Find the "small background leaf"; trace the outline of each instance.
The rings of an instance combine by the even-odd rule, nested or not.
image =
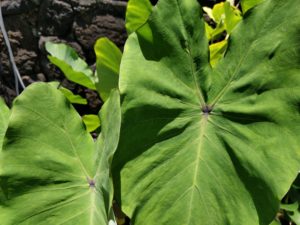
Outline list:
[[[50,85],[57,89],[61,91],[70,102],[70,103],[75,104],[80,104],[84,105],[88,103],[87,100],[79,95],[75,95],[73,92],[66,88],[62,87],[59,83],[60,82],[48,82]]]
[[[100,127],[101,123],[100,125],[100,119],[98,115],[88,114],[89,115],[84,115],[82,118],[88,132],[92,132],[96,130],[96,129]]]
[[[219,23],[225,19],[225,13],[224,6],[224,2],[220,2],[220,3],[214,5],[212,11],[213,18],[212,19],[217,23]]]
[[[263,1],[264,0],[241,0],[240,2],[242,9],[244,15],[248,10],[252,8]]]
[[[52,63],[61,69],[64,74],[69,80],[93,90],[96,90],[93,72],[89,67],[85,61],[79,57],[75,50],[69,46],[64,44],[59,44],[48,42],[45,45],[46,49],[50,55],[48,58]]]
[[[96,83],[97,90],[101,97],[103,101],[106,101],[109,95],[111,90],[118,87],[119,74],[119,70],[122,56],[122,53],[118,47],[111,41],[107,38],[101,38],[97,40],[97,41],[94,47],[97,59],[96,65],[97,67],[97,75],[98,79]]]
[[[231,6],[229,2],[225,2],[224,5],[225,20],[226,30],[228,34],[230,34],[237,24],[241,21],[242,17],[241,16],[241,12],[237,9],[235,7]]]
[[[226,50],[228,44],[227,40],[224,40],[219,42],[211,44],[209,47],[210,53],[210,62],[213,68],[214,67],[217,63],[223,56]]]
[[[88,103],[87,101],[88,100],[84,98],[79,95],[77,95],[73,94],[73,92],[66,88],[62,87],[59,88],[59,89],[71,103],[76,104],[82,104],[84,105]]]
[[[129,0],[127,4],[126,17],[126,24],[125,24],[128,35],[135,31],[144,24],[147,20],[152,11],[152,7],[153,7],[150,1],[148,0]]]

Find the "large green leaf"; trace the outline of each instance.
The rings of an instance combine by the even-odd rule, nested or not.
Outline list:
[[[29,87],[15,100],[0,159],[0,170],[1,184],[7,200],[1,205],[0,216],[1,225],[75,225],[107,225],[111,211],[112,193],[111,180],[109,174],[110,161],[117,145],[120,122],[119,98],[117,92],[113,92],[111,99],[104,106],[100,116],[104,121],[101,135],[96,144],[90,135],[85,129],[80,117],[62,93],[49,84],[37,83]]]
[[[118,87],[119,74],[119,70],[122,56],[122,53],[118,47],[111,41],[107,38],[101,38],[97,40],[97,41],[94,47],[97,59],[96,63],[97,71],[97,75],[98,79],[96,83],[97,90],[103,100],[106,101],[110,94],[111,90]]]
[[[160,0],[153,12],[146,26],[152,37],[146,39],[140,31],[130,36],[126,44],[120,70],[120,89],[122,96],[122,106],[123,118],[120,143],[113,162],[113,168],[116,196],[123,209],[132,219],[132,224],[143,225],[159,224],[164,225],[264,225],[270,224],[279,207],[279,201],[288,190],[299,169],[300,151],[300,47],[299,43],[300,27],[300,2],[292,0],[268,0],[251,10],[232,32],[226,54],[214,69],[210,68],[207,42],[204,32],[204,24],[197,0]],[[294,15],[293,19],[285,16]]]
[[[10,111],[3,99],[0,96],[0,152],[1,152],[3,140],[7,127],[9,119],[10,113]]]
[[[71,47],[67,45],[62,43],[58,44],[50,42],[45,43],[45,47],[49,54],[48,59],[55,65],[61,69],[64,74],[69,80],[94,90],[96,89],[95,84],[95,78],[92,71],[84,60],[79,57],[75,50]]]
[[[153,6],[149,0],[129,0],[128,5],[127,3],[126,18],[126,24],[125,24],[128,35],[129,34],[133,33],[135,31],[144,24],[147,20],[152,11]]]
[[[7,129],[8,124],[10,115],[10,111],[3,99],[0,96],[0,153],[2,150],[2,146],[5,133]],[[1,185],[0,187],[0,211],[1,209],[1,202],[3,202],[5,198]]]

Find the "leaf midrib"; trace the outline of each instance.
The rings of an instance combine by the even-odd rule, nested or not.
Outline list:
[[[189,43],[188,43],[186,47],[187,47],[187,51],[189,60],[190,68],[193,79],[194,86],[196,90],[197,95],[199,99],[200,105],[202,108],[205,107],[206,104],[203,96],[202,91],[198,84],[198,80],[196,74],[195,67],[193,62],[193,58],[191,54],[191,51]],[[181,23],[184,28],[185,28],[185,26],[182,13],[180,8],[179,5],[179,0],[176,0],[177,4],[176,3],[181,20]],[[184,29],[185,33],[185,36],[188,37],[187,33],[186,34],[186,29]],[[186,38],[188,39],[190,38]]]
[[[194,198],[193,197],[196,190],[198,190],[200,196],[203,202],[203,199],[198,186],[197,177],[199,169],[201,155],[203,144],[203,139],[205,136],[205,132],[207,128],[208,120],[208,115],[203,114],[200,120],[200,128],[198,144],[197,149],[197,153],[195,159],[196,163],[195,167],[194,174],[191,187],[192,188],[191,199],[189,203],[189,207],[187,219],[187,224],[190,224],[190,222],[192,219],[192,212],[194,207],[193,202],[194,202]],[[204,204],[204,208],[207,214],[209,214],[209,212],[206,206],[205,201]]]

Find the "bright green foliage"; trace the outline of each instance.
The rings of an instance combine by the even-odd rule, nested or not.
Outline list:
[[[77,95],[73,94],[73,92],[66,88],[62,87],[59,83],[60,82],[49,82],[50,85],[57,89],[61,91],[70,102],[70,103],[75,104],[82,104],[84,105],[88,103],[86,99],[85,99],[79,95]]]
[[[223,56],[227,48],[227,40],[228,36],[242,19],[240,11],[234,6],[230,2],[226,1],[227,2],[222,2],[214,5],[213,10],[207,7],[203,7],[203,10],[207,13],[209,17],[213,19],[216,24],[216,28],[212,28],[209,24],[205,23],[205,30],[206,36],[209,40],[213,42],[218,39],[223,35],[224,37],[224,31],[227,34],[225,39],[219,42],[213,43],[209,46],[210,52],[210,64],[214,67],[217,63]]]
[[[10,111],[9,109],[2,98],[0,98],[0,153],[2,150],[2,146],[5,133],[7,128],[10,115]],[[5,196],[3,194],[2,188],[0,185],[0,212],[1,210],[1,203],[5,198]]]
[[[96,130],[96,129],[100,127],[101,123],[100,125],[100,120],[98,115],[88,114],[89,115],[84,115],[82,118],[88,132],[92,132]]]
[[[299,210],[296,210],[292,212],[287,213],[289,214],[289,216],[296,225],[299,225],[300,223],[300,214]]]
[[[269,225],[281,225],[281,223],[275,220]]]
[[[76,104],[82,104],[84,105],[88,103],[86,99],[85,99],[79,95],[74,95],[70,90],[63,87],[59,87],[59,89],[71,103]]]
[[[217,38],[225,31],[229,34],[230,34],[235,27],[240,21],[242,19],[241,14],[241,13],[237,8],[233,6],[228,2],[220,2],[222,3],[215,4],[213,8],[214,9],[211,9],[207,7],[203,7],[203,9],[208,15],[211,19],[213,19],[216,24],[216,28],[213,28],[206,24],[206,28],[207,36],[209,40],[213,40]]]
[[[211,44],[209,47],[210,53],[210,63],[212,67],[216,67],[215,66],[220,59],[222,59],[223,56],[227,48],[228,42],[227,44],[227,40],[224,40],[219,42]]]
[[[246,18],[239,23],[230,36],[229,46],[223,59],[212,69],[209,62],[208,42],[204,34],[204,24],[197,0],[160,0],[145,26],[152,37],[147,39],[138,32],[130,36],[125,47],[120,72],[120,89],[122,96],[122,122],[120,143],[113,162],[113,171],[116,196],[126,214],[131,217],[133,225],[254,225],[270,225],[279,207],[279,201],[288,190],[299,170],[300,152],[300,75],[299,61],[300,55],[299,35],[300,19],[291,19],[285,15],[292,15],[296,18],[300,17],[300,2],[293,0],[267,0],[249,12]]]
[[[58,67],[59,67],[64,74],[69,80],[91,89],[96,90],[95,83],[95,78],[92,71],[84,60],[79,57],[75,50],[71,47],[64,44],[59,44],[47,42],[45,46],[47,51],[50,55],[48,57],[51,62]]]
[[[217,23],[220,23],[224,21],[225,14],[224,11],[224,2],[220,2],[222,3],[215,4],[213,7],[212,12],[212,17],[213,15],[212,19]]]
[[[128,35],[129,34],[133,33],[135,31],[144,24],[147,20],[152,11],[152,5],[150,1],[148,0],[129,0],[128,5],[127,3],[126,18],[126,24],[125,24]]]
[[[231,6],[229,2],[225,2],[224,5],[225,22],[226,30],[227,33],[230,34],[238,23],[240,22],[242,18],[241,16],[241,12],[236,8],[232,6]]]
[[[264,0],[241,0],[240,2],[242,9],[242,10],[244,14],[250,9],[262,2]]]
[[[107,38],[101,38],[97,40],[97,41],[94,47],[97,59],[96,65],[97,67],[97,72],[98,80],[96,83],[97,90],[103,100],[106,101],[109,96],[111,90],[118,87],[119,72],[120,62],[121,64],[122,53],[118,47],[112,42]]]
[[[225,19],[224,4],[222,1],[221,3],[215,4],[213,8],[214,9],[211,9],[207,7],[203,7],[203,9],[212,20],[216,23],[216,27],[214,28],[212,28],[209,24],[205,23],[206,31],[207,38],[212,41],[218,38],[226,29],[225,24]]]
[[[281,204],[281,207],[279,207],[283,210],[285,210],[286,217],[290,219],[289,220],[294,222],[296,225],[300,225],[300,217],[299,206],[299,202],[293,202],[295,203],[287,204]]]
[[[0,159],[0,173],[1,185],[7,198],[4,203],[1,203],[0,216],[1,225],[75,225],[107,225],[111,213],[112,191],[112,184],[109,173],[110,162],[118,141],[120,122],[119,97],[118,92],[112,92],[110,100],[106,102],[100,114],[101,119],[103,119],[102,132],[96,143],[85,129],[80,117],[62,93],[50,85],[42,83],[35,83],[29,87],[15,100]]]
[[[214,28],[212,28],[206,21],[205,24],[205,33],[208,40],[212,40],[212,39],[215,35],[214,30],[215,32]]]
[[[294,182],[288,193],[283,200],[283,202],[280,207],[282,209],[285,211],[284,214],[285,217],[288,218],[293,221],[296,225],[300,225],[300,181],[300,177],[298,176],[296,180]]]
[[[10,114],[10,111],[6,104],[2,98],[0,98],[0,152],[1,152],[3,140],[7,127]]]

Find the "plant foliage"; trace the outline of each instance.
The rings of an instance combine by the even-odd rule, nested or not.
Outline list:
[[[125,46],[121,66],[119,83],[122,99],[122,113],[123,119],[119,146],[113,161],[113,171],[116,196],[124,211],[132,220],[132,224],[154,225],[181,225],[185,224],[206,225],[216,224],[221,225],[266,225],[271,223],[279,207],[279,201],[284,195],[299,171],[300,125],[300,47],[299,43],[300,27],[299,1],[289,0],[267,0],[250,10],[231,34],[227,51],[224,58],[212,69],[209,62],[208,41],[205,36],[204,22],[197,0],[160,0],[151,15],[147,23],[130,36]],[[294,15],[293,19],[285,15]]]
[[[96,90],[95,83],[95,78],[93,72],[89,67],[85,61],[79,57],[75,50],[71,47],[67,45],[63,44],[58,44],[50,42],[47,42],[45,46],[50,55],[48,57],[51,62],[58,67],[59,67],[64,74],[69,80],[89,88],[95,90]]]
[[[94,131],[98,128],[99,128],[101,124],[100,121],[99,116],[97,115],[91,114],[87,114],[82,117],[84,123],[86,127],[88,132],[90,132]]]
[[[241,3],[242,10],[244,14],[250,9],[262,2],[264,0],[242,0],[240,1]]]
[[[7,127],[10,114],[10,110],[9,109],[2,98],[0,98],[0,153],[1,151],[3,140]]]
[[[97,90],[103,100],[106,101],[110,94],[111,90],[118,87],[119,73],[119,69],[121,61],[122,53],[118,47],[111,41],[107,38],[101,38],[97,40],[97,41],[94,47],[97,59],[96,64],[97,75],[98,79],[96,83]]]
[[[9,125],[6,133],[3,147],[0,157],[0,171],[1,187],[4,193],[5,200],[1,202],[0,215],[1,225],[19,225],[32,224],[47,225],[52,224],[75,225],[107,225],[112,213],[111,208],[113,192],[109,169],[112,156],[117,146],[120,126],[119,94],[116,90],[112,91],[111,97],[102,108],[100,116],[103,121],[100,135],[96,143],[84,127],[81,118],[60,91],[48,84],[36,83],[27,88],[15,101],[12,110]]]
[[[131,34],[144,24],[147,20],[152,11],[152,5],[150,1],[148,0],[129,0],[127,5],[126,16],[126,29],[128,34]]]

